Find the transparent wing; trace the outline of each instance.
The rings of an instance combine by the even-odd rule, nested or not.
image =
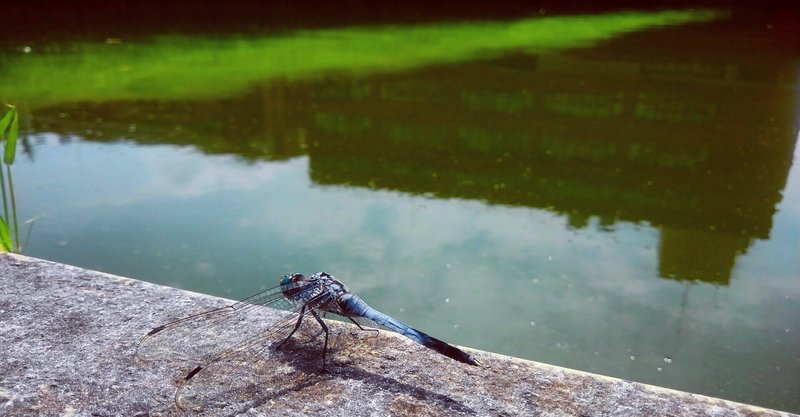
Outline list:
[[[294,380],[298,372],[284,360],[276,360],[276,355],[289,355],[290,349],[275,349],[283,343],[295,327],[301,314],[303,318],[302,323],[293,338],[312,339],[319,334],[317,324],[311,316],[301,309],[293,314],[285,314],[283,319],[276,321],[260,335],[244,340],[238,344],[231,346],[214,357],[192,369],[181,381],[175,393],[175,403],[182,410],[193,413],[217,411],[231,406],[236,407],[252,402],[257,402],[266,396],[275,395],[276,391],[283,389]],[[295,342],[289,341],[290,346]]]
[[[276,323],[287,318],[286,314],[272,309],[287,310],[295,307],[282,296],[282,290],[288,287],[276,286],[231,305],[199,313],[155,327],[142,338],[137,345],[135,356],[138,360],[148,361],[163,360],[190,360],[202,362],[207,361],[240,344],[264,335],[267,329],[274,327]],[[314,283],[299,282],[292,285],[303,292]]]
[[[319,329],[318,323],[327,331],[327,327],[318,321],[317,308],[331,301],[333,295],[329,293],[320,293],[291,313],[284,313],[281,319],[272,321],[272,325],[253,337],[246,338],[199,364],[184,377],[175,393],[175,403],[181,410],[194,412],[225,407],[255,401],[276,390],[281,386],[291,382],[289,375],[296,373],[293,367],[275,359],[276,352],[274,348],[281,345],[288,340],[288,336],[303,334],[303,338],[314,339],[322,333]],[[323,365],[325,351],[323,351]]]

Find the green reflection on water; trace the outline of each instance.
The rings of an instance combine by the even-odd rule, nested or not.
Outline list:
[[[713,83],[676,70],[666,82],[645,72],[631,77],[632,69],[646,67],[643,63],[620,64],[617,73],[605,72],[605,82],[583,86],[580,81],[595,73],[593,61],[556,54],[520,55],[497,61],[445,66],[393,75],[342,76],[302,81],[280,80],[261,84],[239,98],[224,101],[85,103],[36,111],[33,128],[102,141],[125,137],[142,144],[166,143],[190,145],[209,153],[234,154],[248,160],[281,160],[308,154],[311,179],[317,184],[384,189],[442,198],[474,199],[494,204],[539,208],[564,215],[573,229],[586,228],[594,216],[608,229],[621,222],[647,223],[661,229],[658,274],[665,278],[729,284],[737,255],[746,252],[755,239],[767,239],[790,165],[794,142],[796,96],[778,80],[765,79],[757,85],[723,72]],[[791,68],[796,65],[790,61],[776,65]],[[759,122],[771,118],[770,126]]]
[[[316,77],[323,72],[338,71],[352,73],[405,70],[427,65],[458,62],[489,57],[512,50],[538,51],[586,46],[622,34],[654,27],[715,20],[723,14],[706,9],[649,13],[632,12],[590,16],[532,18],[506,23],[450,23],[409,26],[352,28],[293,32],[282,36],[215,39],[176,37],[157,37],[142,43],[126,44],[78,44],[51,47],[56,54],[36,52],[21,56],[2,58],[3,99],[29,102],[35,107],[65,102],[225,97],[238,93],[256,81],[280,78]],[[517,106],[525,104],[508,102],[498,105]]]

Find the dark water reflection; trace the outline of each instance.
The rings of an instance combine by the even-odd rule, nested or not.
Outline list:
[[[26,253],[234,298],[272,284],[263,280],[287,272],[326,269],[345,280],[373,305],[453,342],[542,361],[797,412],[800,366],[798,261],[798,172],[792,165],[798,133],[798,57],[784,39],[751,22],[729,21],[641,32],[586,48],[534,54],[519,54],[377,74],[332,74],[309,80],[267,80],[239,96],[215,100],[72,103],[27,111],[26,159],[18,167],[22,213],[47,215],[36,223]]]

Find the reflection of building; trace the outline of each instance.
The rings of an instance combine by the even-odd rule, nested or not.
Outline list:
[[[633,48],[624,41],[607,45],[599,56],[587,56],[585,52],[557,55],[519,56],[508,59],[423,69],[412,73],[355,77],[332,76],[323,80],[263,85],[239,100],[222,103],[103,104],[92,107],[79,106],[64,119],[41,113],[38,120],[50,122],[41,129],[69,132],[72,118],[103,119],[104,137],[124,137],[143,142],[189,143],[209,153],[233,153],[248,159],[280,159],[309,153],[312,179],[317,183],[392,189],[416,194],[485,200],[490,203],[529,206],[563,213],[574,228],[584,227],[592,216],[608,227],[618,221],[647,222],[661,229],[659,273],[664,277],[727,283],[737,255],[747,250],[753,239],[768,237],[775,208],[785,184],[796,136],[796,59],[764,48],[764,59],[750,43],[737,45],[745,54],[716,49],[699,41],[696,48],[712,52],[675,51],[661,30],[652,38],[639,39],[648,49]],[[128,128],[135,119],[136,130]]]
[[[605,226],[620,220],[651,223],[661,230],[659,274],[664,277],[727,284],[737,255],[747,250],[753,238],[768,238],[776,203],[780,202],[795,144],[797,122],[795,118],[797,61],[791,51],[757,37],[720,50],[713,37],[698,37],[697,50],[677,51],[670,48],[664,30],[648,38],[635,40],[648,49],[631,59],[629,40],[621,42],[617,51],[612,43],[594,56],[574,54],[528,56],[456,67],[427,69],[411,75],[318,83],[313,100],[316,111],[309,136],[316,142],[310,149],[312,176],[316,182],[394,189],[443,197],[476,198],[493,203],[539,207],[564,213],[574,227],[583,227],[593,215]]]
[[[745,235],[720,232],[715,233],[704,230],[678,229],[663,226],[660,230],[659,275],[666,278],[685,280],[699,280],[719,284],[727,284],[737,256],[747,250],[752,237]]]
[[[746,250],[752,238],[767,238],[774,209],[784,187],[794,144],[794,93],[790,84],[745,82],[736,78],[737,69],[729,64],[716,67],[663,64],[657,72],[652,65],[607,62],[599,63],[564,57],[541,57],[449,69],[443,68],[425,71],[396,83],[389,78],[325,84],[318,86],[311,135],[317,143],[310,148],[312,175],[316,182],[395,189],[444,197],[475,198],[494,203],[541,207],[565,213],[576,228],[586,224],[589,216],[598,216],[605,225],[620,220],[649,222],[662,228],[660,275],[666,277],[727,283],[736,255]]]

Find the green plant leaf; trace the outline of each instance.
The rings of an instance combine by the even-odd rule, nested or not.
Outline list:
[[[0,252],[7,252],[13,250],[13,243],[11,239],[11,235],[8,226],[2,217],[0,217]]]
[[[0,119],[0,139],[5,140],[5,132],[11,122],[11,121],[13,117],[13,113],[15,113],[15,109],[11,108],[5,115],[1,121]]]
[[[16,147],[18,133],[18,114],[16,110],[12,108],[13,115],[9,130],[4,152],[4,162],[8,165],[12,165],[15,159]]]

